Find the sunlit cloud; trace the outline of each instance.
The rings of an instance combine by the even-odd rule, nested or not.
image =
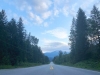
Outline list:
[[[52,14],[52,12],[50,11],[46,11],[48,12],[44,12],[42,15],[43,20],[44,19],[48,19]]]
[[[43,34],[50,34],[55,37],[60,39],[64,39],[68,37],[66,29],[62,28],[58,27],[60,28],[56,28],[52,30],[45,31]]]
[[[73,16],[75,17],[77,13],[78,8],[80,7],[85,10],[86,14],[89,15],[90,13],[88,12],[92,9],[89,8],[92,7],[95,3],[97,6],[97,8],[98,6],[100,10],[100,1],[98,0],[92,0],[78,1],[77,3],[73,1],[75,3],[69,3],[72,1],[68,0],[40,0],[42,1],[38,0],[12,0],[14,1],[10,0],[3,0],[10,5],[12,5],[16,7],[16,9],[21,11],[27,13],[26,16],[26,17],[28,16],[32,23],[33,22],[35,24],[41,25],[46,27],[47,26],[46,24],[44,25],[43,25],[46,20],[47,22],[47,19],[59,16],[60,14],[64,14],[66,17],[70,16],[74,17]],[[48,24],[48,26],[49,25],[51,24]],[[14,14],[13,16],[15,16]]]
[[[62,50],[63,51],[70,52],[69,47],[67,43],[61,41],[57,41],[45,39],[46,40],[42,40],[44,41],[44,46],[41,48],[43,52],[50,52]]]

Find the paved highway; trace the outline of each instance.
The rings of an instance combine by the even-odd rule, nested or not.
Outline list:
[[[52,63],[51,63],[47,65],[45,65],[34,67],[24,68],[10,69],[4,69],[0,70],[0,75],[100,75],[100,72],[89,70],[82,69],[78,68],[76,68],[65,66],[56,65]]]

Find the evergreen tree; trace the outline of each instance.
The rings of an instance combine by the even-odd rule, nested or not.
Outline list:
[[[93,61],[99,62],[100,58],[100,12],[96,6],[93,6],[93,8],[91,12],[90,16],[87,20],[84,12],[81,8],[78,10],[78,14],[76,20],[74,19],[72,20],[72,24],[70,32],[69,40],[72,42],[70,42],[70,46],[71,52],[68,54],[62,54],[62,58],[58,56],[55,56],[53,60],[53,61],[58,64],[67,63],[65,62],[76,64],[74,63],[83,62],[84,64],[84,60],[86,63],[87,61],[92,62],[90,61],[95,62]]]
[[[87,32],[87,24],[86,17],[84,11],[80,8],[79,7],[78,14],[76,22],[76,41],[75,46],[76,52],[75,57],[75,61],[78,62],[82,60],[88,59],[87,58],[87,54],[86,54],[88,50],[88,45]]]
[[[19,46],[18,44],[19,49],[18,49],[20,53],[20,56],[19,61],[25,61],[25,55],[24,51],[25,53],[24,48],[24,43],[25,37],[24,33],[25,35],[24,29],[23,22],[21,18],[19,18],[19,20],[17,24],[18,33],[17,31],[18,35],[18,42]]]
[[[91,12],[91,15],[88,21],[89,23],[89,35],[92,46],[96,47],[95,52],[93,53],[97,53],[94,55],[96,56],[95,59],[100,59],[100,12],[96,6],[93,6],[93,8]]]
[[[7,42],[6,44],[7,38],[7,33],[6,28],[7,22],[7,18],[6,14],[4,10],[3,9],[0,13],[0,63],[1,63],[5,64],[6,62],[9,63],[6,61],[10,61],[7,59],[9,58],[7,48]]]
[[[72,23],[71,29],[70,32],[70,37],[69,35],[70,38],[69,39],[71,43],[70,44],[70,50],[71,48],[70,56],[72,60],[73,63],[75,59],[74,56],[75,58],[75,52],[76,54],[75,50],[76,52],[75,46],[76,34],[75,29],[76,23],[75,18],[73,18]]]
[[[8,23],[9,33],[8,31],[9,37],[10,39],[8,45],[9,43],[9,50],[10,60],[12,65],[16,65],[18,63],[19,57],[18,59],[19,55],[19,49],[18,44],[19,46],[18,41],[18,32],[17,34],[18,30],[17,27],[16,20],[12,18],[10,22]]]
[[[15,66],[13,65],[18,65],[23,62],[36,63],[45,63],[49,62],[48,57],[44,56],[44,54],[43,54],[41,49],[38,45],[39,39],[38,40],[35,36],[27,35],[26,30],[25,32],[23,22],[21,18],[20,17],[18,22],[15,22],[17,21],[13,18],[12,17],[11,21],[7,22],[7,20],[6,15],[4,10],[3,9],[0,13],[0,65],[11,65]]]

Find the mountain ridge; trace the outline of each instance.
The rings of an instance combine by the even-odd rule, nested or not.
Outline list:
[[[54,57],[59,55],[59,51],[54,51],[52,52],[47,52],[43,54],[47,56],[48,56],[51,62]]]

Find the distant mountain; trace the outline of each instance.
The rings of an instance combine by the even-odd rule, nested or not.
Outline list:
[[[51,60],[56,56],[59,55],[59,51],[52,51],[54,52],[50,52],[44,53],[44,54],[49,57],[50,61]]]
[[[54,57],[59,55],[59,52],[60,50],[57,51],[49,52],[44,53],[44,55],[48,56],[50,60],[51,62]],[[68,54],[70,52],[65,52]],[[61,51],[64,52],[66,51]]]

